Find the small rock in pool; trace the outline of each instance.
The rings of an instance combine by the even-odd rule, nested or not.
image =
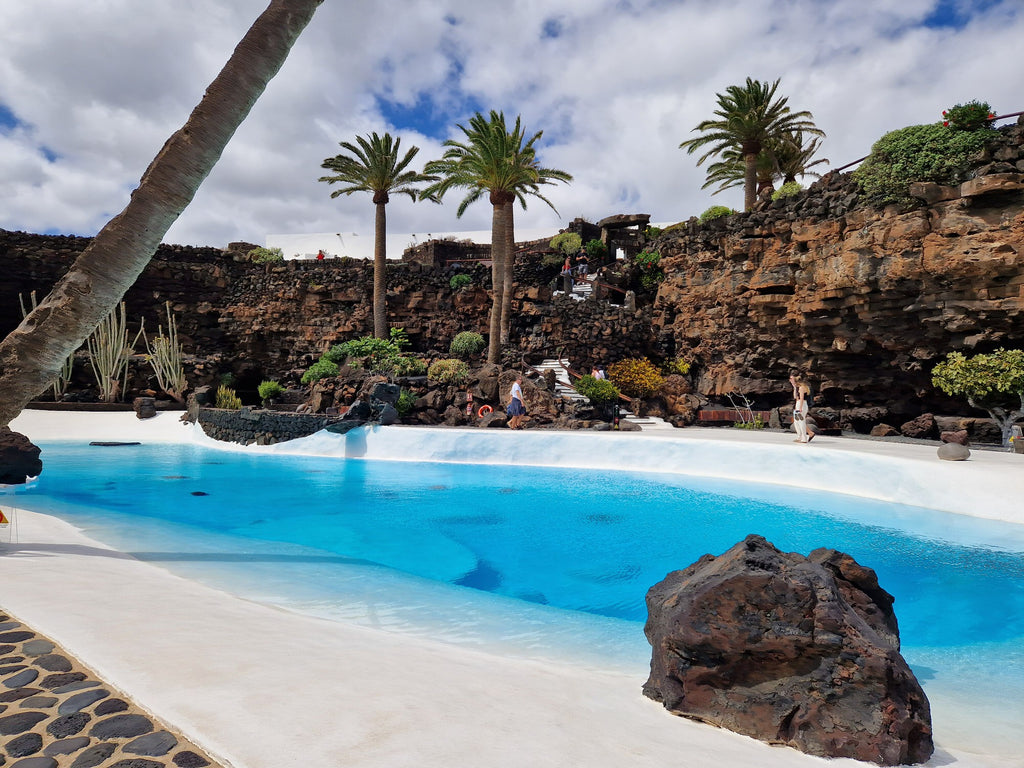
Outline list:
[[[193,491],[190,495],[197,496],[206,496],[210,495],[206,492],[200,491]]]

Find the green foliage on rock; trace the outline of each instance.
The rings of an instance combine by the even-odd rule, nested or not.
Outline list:
[[[581,377],[576,383],[575,388],[578,393],[588,398],[595,406],[602,406],[612,404],[619,399],[620,391],[611,381],[604,379],[597,379],[588,374]]]
[[[633,358],[619,361],[609,366],[607,373],[610,380],[625,394],[630,397],[649,397],[659,390],[664,384],[664,380],[656,366],[646,358]]]
[[[794,196],[803,190],[803,186],[797,182],[786,182],[778,189],[772,193],[772,199],[773,201],[784,198]]]
[[[951,130],[938,123],[912,126],[887,133],[874,144],[870,155],[852,174],[864,194],[874,205],[911,204],[915,201],[909,196],[909,185],[913,182],[932,182],[944,185],[956,185],[965,180],[975,157],[997,133],[993,130],[985,128],[973,131]]]
[[[579,252],[582,246],[582,240],[579,234],[572,232],[564,232],[553,237],[549,243],[550,247],[554,248],[559,251],[564,255],[573,255]]]
[[[702,224],[726,216],[730,215],[736,212],[735,210],[727,206],[717,205],[712,205],[700,215],[699,219]]]
[[[257,389],[260,399],[264,401],[270,399],[277,397],[284,393],[286,390],[279,382],[270,380],[265,380],[258,385]]]
[[[465,331],[457,334],[450,344],[450,353],[460,359],[467,360],[474,355],[478,354],[485,349],[486,343],[481,334],[471,331]]]
[[[219,386],[216,394],[215,405],[216,408],[230,410],[238,410],[242,408],[242,404],[241,400],[233,389],[224,385]]]
[[[249,251],[247,256],[252,263],[261,264],[283,261],[284,257],[282,249],[278,247],[270,248],[262,247],[258,247]]]
[[[443,384],[454,384],[459,385],[465,382],[469,376],[469,368],[466,362],[458,359],[453,359],[441,359],[434,362],[428,368],[428,378]]]
[[[951,352],[945,360],[936,365],[932,372],[932,384],[951,396],[965,396],[971,406],[988,411],[990,415],[1001,427],[1004,445],[1008,445],[1013,424],[1024,418],[1024,350],[1000,348],[989,354],[978,354],[968,358],[961,352]]]
[[[337,376],[339,372],[339,366],[325,357],[315,363],[308,369],[304,372],[301,378],[301,383],[308,384],[323,379]]]
[[[401,417],[405,417],[412,409],[417,398],[415,394],[408,390],[403,388],[400,392],[396,405],[396,409]]]
[[[659,265],[661,257],[659,252],[644,250],[639,253],[633,260],[639,267],[641,271],[640,281],[643,288],[649,290],[656,288],[659,283],[664,279],[664,275]]]
[[[395,377],[402,377],[421,376],[427,373],[427,363],[421,359],[410,355],[398,355],[381,360],[372,370],[378,373]]]
[[[994,112],[988,103],[974,100],[964,104],[957,104],[953,107],[943,111],[943,125],[955,130],[964,130],[971,131],[991,127],[995,117]]]
[[[584,246],[588,256],[590,264],[603,262],[608,256],[608,249],[606,244],[599,239],[595,238],[588,241]]]
[[[472,279],[470,275],[461,273],[452,276],[449,282],[449,285],[452,290],[460,290],[472,284]]]

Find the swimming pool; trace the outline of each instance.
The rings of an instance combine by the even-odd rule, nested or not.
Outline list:
[[[1017,526],[796,489],[668,475],[624,473],[613,478],[587,470],[484,465],[422,464],[240,454],[191,445],[98,447],[44,443],[46,472],[18,501],[28,507],[57,514],[123,550],[239,594],[326,617],[437,637],[529,656],[571,658],[576,663],[622,666],[642,676],[650,653],[642,632],[644,592],[670,570],[685,567],[706,552],[720,553],[749,533],[761,533],[783,550],[806,552],[823,545],[846,551],[878,572],[881,584],[895,596],[905,654],[933,701],[954,701],[967,736],[988,744],[1016,739],[1024,697],[1024,660],[1019,649],[1024,625],[1024,529]]]

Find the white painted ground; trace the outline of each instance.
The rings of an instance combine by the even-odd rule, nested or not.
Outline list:
[[[853,767],[857,761],[819,759],[674,717],[639,692],[643,681],[624,675],[490,655],[482,652],[304,616],[249,602],[176,576],[103,546],[57,518],[22,511],[18,516],[19,543],[0,549],[0,605],[35,629],[54,638],[107,680],[229,765],[238,768],[469,768],[619,767],[730,768]],[[1024,457],[977,451],[967,463],[939,462],[933,448],[820,437],[808,446],[794,445],[786,434],[697,429],[679,430],[679,436],[387,428],[346,435],[340,453],[352,456],[515,462],[594,466],[596,456],[609,466],[664,469],[846,490],[864,488],[863,495],[1024,522],[1013,501],[1024,497]],[[35,440],[74,439],[170,441],[198,439],[169,412],[141,422],[132,414],[74,414],[30,410],[11,425]],[[1024,766],[1024,758],[962,753],[943,745],[941,733],[932,766],[967,768]],[[315,435],[286,449],[322,450],[323,439]]]

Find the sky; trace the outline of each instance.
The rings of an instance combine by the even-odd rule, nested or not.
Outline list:
[[[593,221],[618,213],[645,213],[661,224],[684,220],[715,204],[742,207],[742,189],[712,195],[697,157],[678,148],[700,121],[713,117],[717,94],[749,77],[778,85],[793,111],[808,110],[825,134],[820,153],[835,168],[859,159],[889,130],[940,120],[943,108],[973,100],[987,101],[999,115],[1024,110],[1024,59],[1018,52],[1024,33],[1023,0],[416,0],[326,0],[192,202],[164,238],[164,242],[221,247],[238,240],[264,244],[267,234],[324,232],[373,235],[373,205],[369,193],[332,198],[320,164],[361,134],[390,132],[404,147],[419,146],[414,168],[435,157],[476,111],[503,110],[511,123],[519,115],[529,135],[544,131],[537,144],[541,164],[573,174],[573,183],[543,188],[558,213],[536,198],[516,214],[516,228],[556,232],[578,216]],[[268,0],[0,0],[0,228],[40,233],[92,235],[125,206],[152,157],[187,117]],[[491,211],[485,197],[456,218],[460,195],[456,189],[440,205],[395,195],[387,209],[389,232],[425,234],[490,229]]]

